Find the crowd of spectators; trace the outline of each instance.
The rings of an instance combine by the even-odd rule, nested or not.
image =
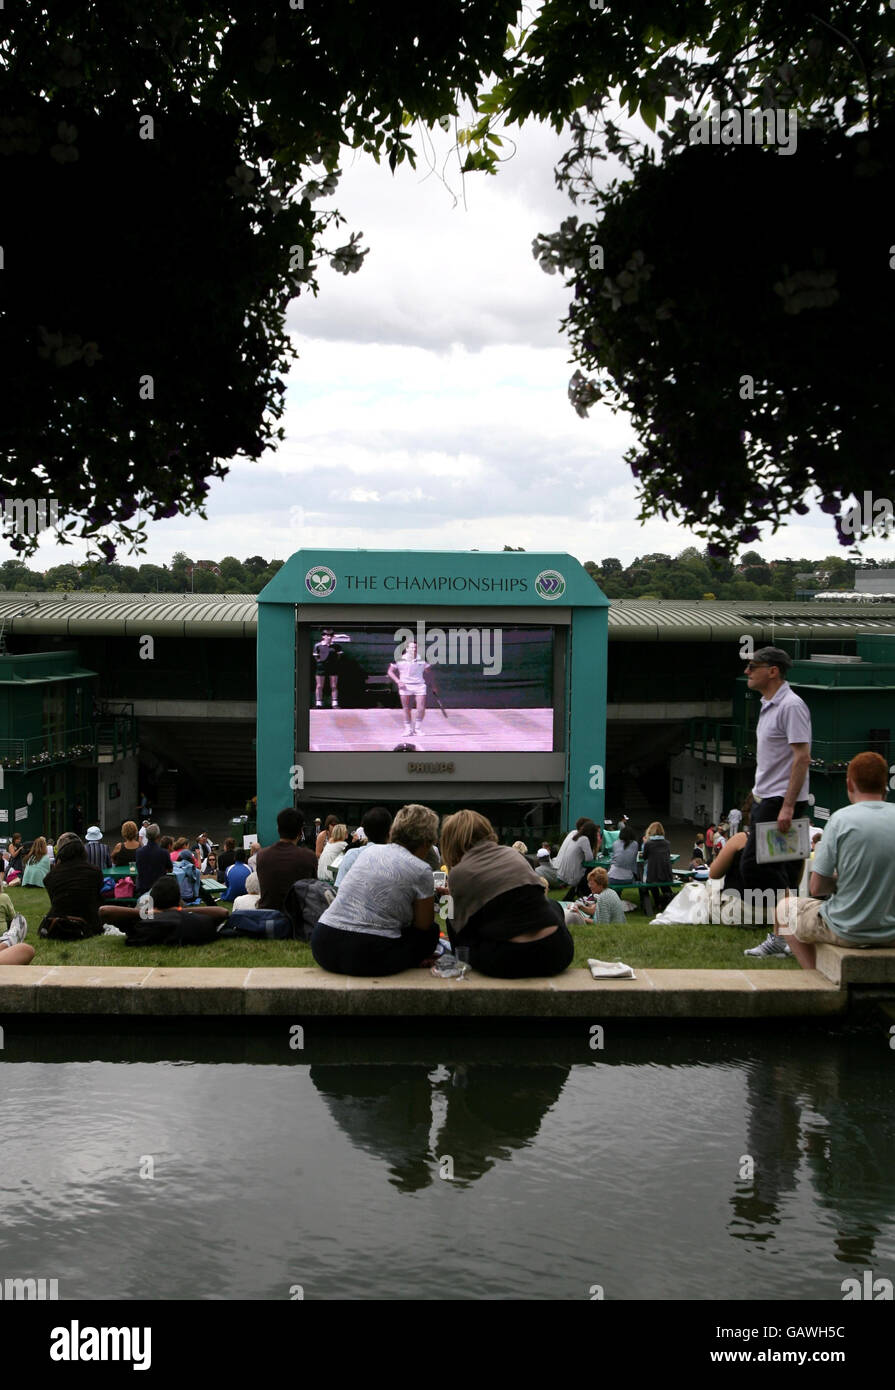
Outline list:
[[[111,848],[97,826],[60,835],[54,846],[40,835],[29,846],[15,833],[2,857],[5,883],[45,890],[50,900],[41,935],[91,936],[104,930],[126,935],[130,944],[164,941],[180,944],[213,940],[228,924],[230,904],[238,914],[288,914],[290,894],[302,882],[327,885],[308,934],[317,965],[340,974],[386,975],[431,962],[443,948],[442,925],[451,948],[482,974],[506,978],[547,976],[563,972],[574,957],[573,924],[619,925],[635,905],[621,899],[624,888],[637,887],[642,911],[663,913],[675,886],[671,850],[662,822],[652,821],[640,836],[623,815],[617,828],[582,817],[558,844],[501,843],[491,822],[477,811],[465,808],[440,819],[429,807],[409,803],[393,817],[385,807],[371,807],[353,830],[335,814],[307,830],[301,809],[286,807],[277,818],[278,840],[267,846],[240,846],[230,837],[217,847],[203,830],[193,839],[163,835],[158,823],[126,821]],[[867,945],[895,941],[895,893],[885,837],[895,831],[895,808],[885,805],[888,772],[883,759],[868,752],[851,761],[847,777],[851,805],[829,820],[830,847],[813,874],[806,870],[812,892],[823,890],[810,909],[777,912],[777,932],[802,930],[797,956],[808,969],[815,940]],[[747,838],[748,806],[735,825],[714,823],[696,835],[686,876],[721,880],[726,891],[744,892],[740,863]],[[23,941],[27,926],[6,892],[0,892],[0,962],[25,963],[34,953]],[[855,901],[855,865],[875,876],[878,923],[866,924]]]

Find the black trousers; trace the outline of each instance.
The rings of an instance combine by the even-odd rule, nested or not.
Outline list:
[[[640,910],[647,915],[657,915],[665,910],[674,897],[671,888],[647,888],[639,887]]]
[[[415,966],[434,954],[439,937],[439,927],[436,922],[428,931],[410,927],[403,930],[399,938],[389,938],[364,932],[341,930],[318,921],[311,938],[312,954],[317,964],[326,970],[335,973],[367,977],[396,974]]]
[[[532,942],[514,942],[510,940],[493,940],[480,936],[470,945],[469,962],[472,969],[490,977],[512,979],[546,977],[561,973],[573,962],[575,951],[574,941],[565,923],[565,916],[558,901],[548,900],[549,910],[557,925],[557,930],[548,936]],[[525,921],[519,921],[518,934],[532,929]],[[462,936],[457,940],[462,944]]]
[[[804,869],[804,860],[787,861],[777,864],[759,864],[756,855],[756,836],[758,826],[776,820],[782,808],[784,797],[764,798],[753,806],[748,841],[742,852],[740,866],[744,887],[764,891],[768,889],[775,891],[797,891]],[[797,802],[792,818],[803,818],[809,815],[810,807],[808,802]]]

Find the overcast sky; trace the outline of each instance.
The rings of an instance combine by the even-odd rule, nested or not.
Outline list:
[[[416,172],[403,165],[396,173],[360,154],[349,163],[333,201],[348,220],[328,238],[333,248],[358,229],[370,251],[361,272],[346,277],[321,267],[319,296],[293,300],[288,320],[301,356],[289,374],[284,444],[257,464],[235,460],[228,478],[212,481],[207,519],[181,518],[149,523],[147,561],[165,563],[177,549],[196,559],[219,559],[228,554],[283,559],[300,547],[500,549],[506,544],[544,551],[568,551],[583,561],[614,556],[628,564],[636,555],[705,544],[681,527],[658,520],[638,524],[634,482],[621,457],[634,439],[625,419],[598,405],[587,420],[578,419],[566,396],[573,367],[559,324],[570,298],[560,275],[546,276],[531,254],[532,240],[577,210],[554,186],[553,167],[568,142],[547,127],[531,124],[522,131],[515,156],[493,177],[475,173],[462,182],[453,158],[445,185],[421,157]],[[840,553],[830,519],[817,511],[756,544],[767,559]],[[85,559],[84,546],[59,547],[44,539],[32,565],[38,568]],[[452,138],[437,129],[438,169],[449,155]],[[892,555],[880,541],[865,548],[867,555]]]

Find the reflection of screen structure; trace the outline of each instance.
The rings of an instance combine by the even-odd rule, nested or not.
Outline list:
[[[307,750],[311,752],[360,753],[397,751],[401,741],[414,740],[414,751],[465,752],[554,752],[554,628],[545,626],[475,623],[468,619],[462,624],[340,624],[337,632],[308,625],[299,644],[308,652],[309,679],[299,691],[298,706],[307,706]]]

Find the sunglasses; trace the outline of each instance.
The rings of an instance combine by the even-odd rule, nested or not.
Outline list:
[[[761,667],[767,667],[773,663],[761,662],[754,662],[750,661],[746,666],[745,670],[749,671],[757,669]]]

